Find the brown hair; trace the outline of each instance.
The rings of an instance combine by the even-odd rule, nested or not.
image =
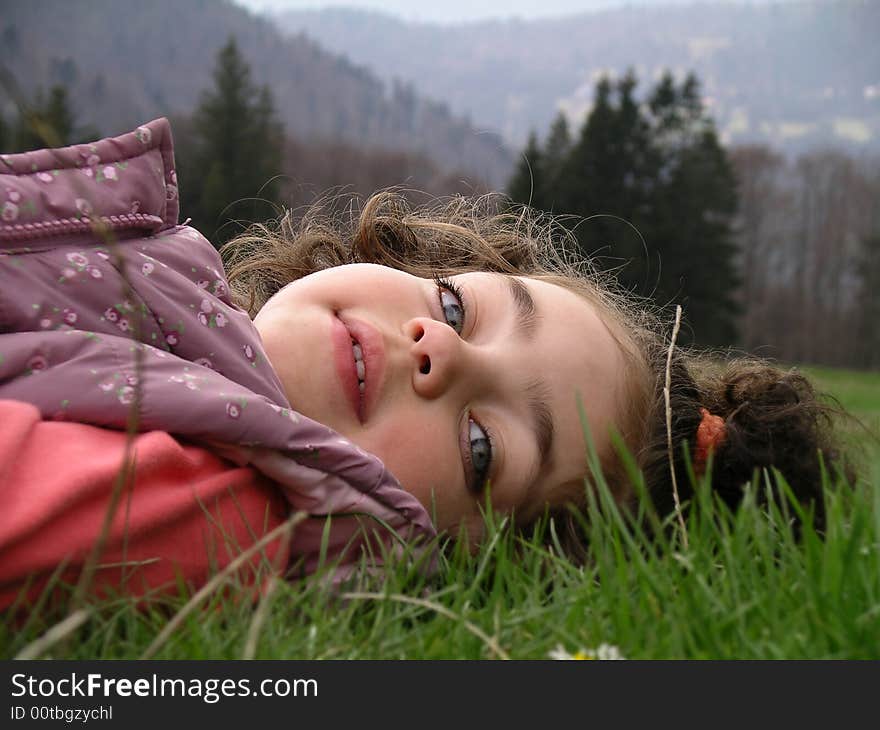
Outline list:
[[[564,219],[510,204],[504,197],[434,199],[415,207],[401,192],[389,191],[373,195],[360,206],[355,199],[327,198],[297,214],[290,210],[272,225],[254,225],[222,249],[235,301],[253,317],[272,295],[288,283],[322,269],[355,262],[383,264],[421,277],[442,276],[472,271],[491,271],[542,279],[576,292],[594,304],[622,350],[627,370],[621,411],[616,428],[644,474],[648,490],[661,515],[673,507],[664,395],[670,329],[650,305],[619,290],[612,275],[599,273],[577,251],[575,239],[563,225]],[[702,407],[725,419],[727,438],[714,455],[712,487],[726,503],[735,507],[756,470],[776,467],[804,503],[813,503],[817,522],[821,527],[823,505],[820,459],[831,473],[842,458],[833,438],[831,410],[817,395],[809,381],[795,370],[780,369],[753,357],[722,362],[716,357],[673,349],[670,396],[674,466],[681,500],[691,497],[684,444],[693,445]],[[622,504],[635,499],[617,454],[600,454],[603,475]],[[568,519],[569,548],[578,553],[573,520]],[[583,505],[584,493],[565,495],[566,500]]]

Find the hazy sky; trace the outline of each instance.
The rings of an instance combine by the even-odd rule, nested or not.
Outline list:
[[[239,4],[252,10],[309,9],[332,6],[342,6],[368,8],[384,11],[411,20],[450,22],[517,16],[523,18],[532,18],[564,15],[605,7],[632,5],[657,5],[681,3],[688,0],[443,0],[436,1],[416,0],[234,0]],[[699,2],[723,2],[726,0],[695,0]],[[736,0],[741,2],[750,0]]]

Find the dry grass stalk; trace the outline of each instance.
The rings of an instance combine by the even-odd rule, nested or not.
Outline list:
[[[229,577],[254,555],[275,539],[281,537],[285,540],[285,544],[289,544],[290,536],[295,526],[301,522],[309,515],[305,512],[297,512],[286,521],[265,535],[257,542],[245,550],[209,581],[174,615],[142,655],[140,659],[149,659],[156,653],[188,615]]]
[[[684,548],[688,549],[688,535],[682,512],[673,457],[672,426],[671,422],[672,414],[670,402],[671,380],[671,363],[676,340],[680,329],[682,310],[680,305],[677,305],[674,326],[667,356],[664,393],[667,436],[667,446],[673,493],[674,505],[681,529]]]
[[[66,638],[90,617],[91,611],[87,609],[81,609],[71,614],[59,623],[50,628],[46,633],[23,648],[13,659],[18,660],[31,660],[38,659],[46,651],[58,642]]]
[[[273,576],[270,581],[254,614],[250,624],[242,656],[242,660],[251,660],[255,658],[260,633],[265,622],[272,596],[280,584],[279,578]]]
[[[343,593],[341,597],[345,599],[362,600],[384,600],[418,606],[431,610],[445,617],[459,622],[471,633],[478,637],[499,659],[509,660],[510,656],[502,649],[495,638],[489,636],[477,626],[444,606],[427,600],[400,594],[386,594],[362,592]]]

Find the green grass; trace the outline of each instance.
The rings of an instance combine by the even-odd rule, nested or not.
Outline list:
[[[803,371],[814,379],[821,389],[826,390],[834,394],[846,409],[856,414],[867,416],[880,416],[880,373],[815,367],[802,367]]]
[[[827,491],[827,534],[820,540],[807,518],[799,540],[793,536],[788,519],[798,508],[791,500],[765,511],[755,505],[754,490],[771,489],[771,479],[757,483],[736,514],[726,512],[705,488],[700,488],[687,524],[688,545],[684,548],[681,533],[652,541],[615,509],[601,486],[583,521],[592,559],[578,569],[536,539],[529,542],[491,521],[486,547],[474,556],[453,548],[444,555],[437,576],[426,580],[410,565],[398,562],[376,574],[365,574],[341,593],[328,590],[320,580],[280,585],[255,609],[236,585],[228,585],[187,616],[158,649],[157,658],[239,658],[249,654],[249,641],[257,658],[352,659],[545,658],[558,644],[572,652],[610,643],[631,659],[855,659],[880,659],[880,448],[867,448],[869,472],[856,487]],[[134,658],[142,656],[186,599],[177,598],[139,608],[125,598],[96,605],[82,625],[42,655],[57,658]],[[880,415],[880,376],[815,370],[815,377],[865,421]],[[33,613],[25,627],[8,619],[0,628],[0,656],[14,656],[66,615],[66,609]]]
[[[858,450],[857,455],[865,462],[860,465],[865,477],[875,485],[880,484],[880,373],[813,367],[804,367],[803,371],[812,378],[819,389],[833,395],[844,409],[856,419],[842,422],[841,427],[847,438],[847,442]]]

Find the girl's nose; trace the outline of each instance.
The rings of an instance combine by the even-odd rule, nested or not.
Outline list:
[[[405,333],[409,340],[413,387],[420,396],[431,399],[439,397],[448,389],[461,365],[463,343],[458,334],[448,325],[430,318],[420,317],[409,321],[404,325]]]

